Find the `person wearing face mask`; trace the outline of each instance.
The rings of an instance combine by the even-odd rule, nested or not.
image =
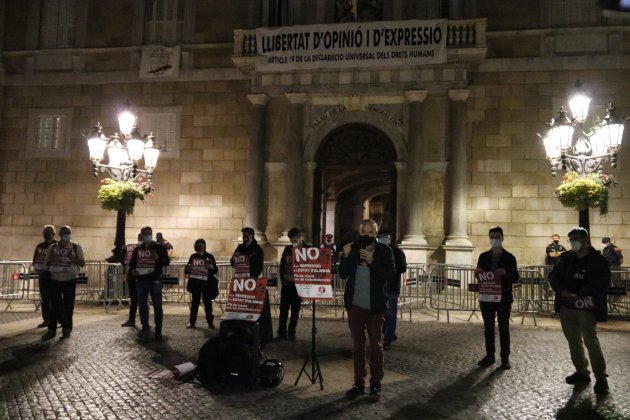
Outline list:
[[[380,400],[381,384],[383,377],[383,349],[382,332],[384,317],[387,307],[386,287],[397,279],[394,257],[389,246],[376,241],[378,230],[376,222],[371,219],[366,219],[361,222],[359,230],[360,237],[359,243],[350,242],[344,245],[339,266],[339,276],[347,281],[344,292],[344,305],[348,315],[348,323],[353,344],[354,384],[346,393],[346,398],[351,400],[365,394],[366,364],[365,344],[367,331],[370,348],[370,393],[368,399],[372,403]]]
[[[78,244],[71,241],[72,232],[70,226],[64,226],[59,229],[60,240],[49,247],[46,252],[45,265],[50,273],[51,279],[51,309],[47,332],[41,339],[48,340],[56,336],[57,323],[62,325],[62,338],[69,338],[73,327],[73,313],[76,290],[76,279],[79,267],[85,266],[85,260],[82,247]]]
[[[218,272],[218,270],[214,256],[206,251],[206,243],[204,239],[197,239],[194,245],[195,253],[191,255],[185,268],[185,272],[189,277],[187,285],[187,290],[192,296],[190,311],[189,323],[185,328],[195,328],[199,305],[202,298],[203,300],[206,319],[209,328],[214,329],[212,309],[212,301],[219,295],[218,284],[218,280],[215,276]]]
[[[150,331],[148,299],[150,294],[154,310],[155,330],[155,340],[160,341],[163,339],[162,334],[163,316],[162,301],[162,289],[161,276],[164,268],[170,264],[170,260],[165,247],[153,241],[152,229],[150,226],[146,226],[141,229],[142,242],[138,247],[134,249],[129,266],[132,274],[136,277],[136,285],[142,329],[137,335],[141,338],[147,338]]]
[[[323,239],[323,241],[320,245],[320,248],[327,248],[331,250],[332,262],[332,267],[331,272],[336,275],[337,271],[337,266],[338,258],[336,245],[334,242],[334,238],[332,234],[326,234]]]
[[[545,265],[554,265],[560,260],[560,256],[565,252],[566,252],[566,248],[559,243],[559,234],[552,234],[552,241],[546,248],[546,252]]]
[[[51,308],[50,285],[50,274],[45,265],[46,251],[51,245],[57,242],[54,238],[56,233],[54,226],[46,225],[43,229],[43,235],[44,241],[38,244],[35,249],[32,262],[32,269],[38,274],[38,285],[40,297],[40,306],[42,313],[43,322],[37,325],[37,328],[47,327],[49,321]]]
[[[264,255],[263,250],[255,238],[255,230],[250,227],[246,227],[241,230],[242,236],[242,243],[237,246],[230,261],[231,265],[234,269],[234,277],[248,277],[256,279],[263,273]],[[261,349],[267,343],[273,341],[273,330],[270,307],[269,295],[266,291],[264,306],[258,321],[260,332],[259,336]],[[237,260],[242,259],[238,257],[245,257],[246,264],[237,264]]]
[[[397,340],[396,330],[398,297],[400,296],[402,274],[406,272],[407,268],[406,257],[403,251],[392,240],[391,231],[387,230],[380,230],[378,238],[379,242],[390,247],[393,253],[397,275],[395,279],[392,283],[387,285],[387,291],[388,307],[383,326],[383,349],[388,350],[393,341]]]
[[[136,314],[138,307],[138,299],[135,276],[131,272],[129,266],[134,250],[143,242],[142,235],[139,233],[137,237],[137,242],[124,245],[124,256],[123,265],[126,275],[126,279],[129,295],[129,313],[128,320],[120,326],[124,327],[134,327]]]
[[[560,261],[549,274],[549,282],[555,293],[555,311],[560,314],[560,320],[563,332],[569,346],[570,354],[576,372],[566,377],[565,382],[569,384],[585,384],[591,381],[584,346],[588,349],[591,365],[596,381],[594,388],[595,394],[606,394],[609,389],[606,371],[606,364],[596,332],[596,323],[607,321],[607,305],[606,292],[611,282],[611,274],[608,262],[590,244],[588,234],[585,228],[573,228],[568,234],[571,250],[563,255]]]
[[[281,290],[279,322],[277,333],[277,339],[295,341],[296,339],[296,328],[300,314],[302,300],[299,296],[294,282],[292,262],[292,250],[295,248],[302,248],[307,246],[303,240],[303,232],[299,229],[293,226],[288,232],[288,236],[292,244],[285,247],[281,256],[279,272],[279,277],[282,285]],[[291,311],[291,316],[287,330],[287,323],[289,308]]]
[[[491,272],[500,276],[501,284],[501,294],[498,302],[479,301],[479,305],[484,323],[484,330],[486,354],[477,364],[482,367],[487,367],[495,364],[495,317],[497,318],[500,340],[501,369],[510,369],[511,365],[509,360],[510,352],[510,343],[509,320],[513,299],[512,286],[520,281],[515,257],[501,246],[504,239],[502,227],[494,227],[489,230],[489,237],[491,249],[480,254],[477,263],[477,273]]]

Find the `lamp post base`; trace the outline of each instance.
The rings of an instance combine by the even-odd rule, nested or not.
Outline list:
[[[106,259],[107,262],[112,263],[123,263],[125,255],[124,254],[125,237],[126,219],[126,211],[121,209],[117,211],[116,236],[115,235],[114,247],[112,250],[112,255]]]
[[[585,209],[579,210],[579,226],[587,230],[590,236],[590,227],[589,212],[589,208]]]

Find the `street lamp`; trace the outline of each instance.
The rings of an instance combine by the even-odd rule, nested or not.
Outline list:
[[[156,167],[160,151],[155,145],[155,138],[152,133],[141,137],[138,129],[136,116],[126,109],[118,117],[120,133],[115,133],[109,137],[105,136],[100,122],[95,125],[91,134],[86,134],[90,157],[93,165],[93,176],[98,176],[99,172],[108,174],[110,178],[116,181],[135,181],[143,178],[145,185],[150,189],[152,184],[152,174]],[[126,210],[118,208],[117,215],[116,234],[111,256],[107,258],[107,262],[123,262],[124,257]],[[101,163],[107,150],[108,164]],[[138,162],[144,160],[144,169],[138,169]]]
[[[601,174],[606,163],[610,163],[611,167],[615,169],[617,162],[617,154],[621,146],[624,127],[624,122],[616,116],[614,106],[610,102],[606,109],[606,114],[603,120],[598,122],[590,129],[588,133],[584,131],[584,123],[587,118],[591,98],[582,88],[581,84],[578,80],[569,100],[569,105],[573,118],[569,118],[565,109],[561,107],[557,117],[552,119],[547,124],[549,129],[545,136],[541,136],[547,157],[550,163],[553,177],[560,170],[576,171],[582,178],[594,172]],[[589,208],[579,210],[579,225],[589,230]]]

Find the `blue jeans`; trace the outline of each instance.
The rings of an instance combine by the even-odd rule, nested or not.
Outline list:
[[[395,337],[396,328],[397,322],[397,312],[398,294],[388,294],[388,307],[387,311],[385,315],[385,320],[383,326],[383,332],[384,336],[383,340],[385,344],[389,344],[394,341]]]
[[[149,315],[148,298],[150,293],[152,303],[154,308],[155,330],[156,333],[161,333],[163,320],[162,297],[162,284],[160,280],[149,281],[145,280],[137,280],[136,285],[141,323],[143,331],[144,330],[149,328]]]

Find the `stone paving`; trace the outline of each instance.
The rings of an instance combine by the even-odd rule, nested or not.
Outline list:
[[[512,369],[506,372],[496,368],[480,369],[475,364],[483,353],[483,332],[479,322],[399,322],[398,340],[385,355],[386,374],[397,379],[384,384],[381,401],[371,405],[363,398],[346,402],[342,391],[352,384],[349,334],[345,321],[324,315],[318,322],[317,353],[322,364],[324,391],[313,385],[307,397],[296,395],[291,389],[301,364],[310,349],[310,310],[298,324],[298,342],[269,343],[265,354],[286,361],[285,380],[281,387],[269,388],[222,385],[206,389],[193,382],[149,379],[146,375],[153,370],[195,360],[200,346],[217,331],[204,329],[186,330],[186,306],[166,305],[163,342],[136,339],[135,329],[119,327],[125,319],[123,311],[105,314],[102,308],[79,305],[71,339],[40,342],[43,331],[34,328],[38,319],[0,318],[4,332],[0,333],[0,419],[155,419],[188,419],[201,418],[224,419],[364,419],[375,418],[414,419],[630,419],[630,333],[625,327],[599,334],[608,365],[611,393],[604,399],[595,398],[591,386],[580,389],[564,384],[564,377],[572,372],[567,345],[555,319],[541,322],[544,326],[521,326],[516,317],[512,326]],[[309,383],[303,377],[299,387]],[[331,367],[347,366],[345,371]]]

